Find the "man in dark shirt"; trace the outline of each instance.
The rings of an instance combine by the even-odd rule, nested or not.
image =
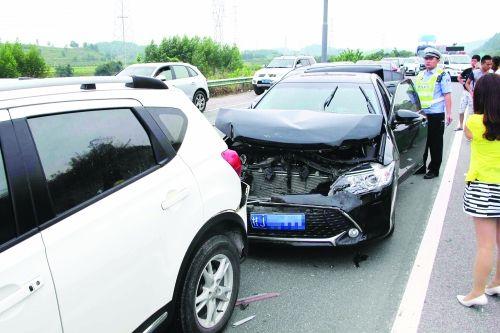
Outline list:
[[[465,112],[472,109],[472,97],[465,85],[468,78],[472,73],[473,70],[476,69],[477,64],[480,60],[480,55],[474,55],[471,60],[471,67],[466,69],[460,74],[458,76],[458,81],[463,85],[464,91],[461,100],[459,112],[459,120],[460,118],[459,124],[456,130],[463,130],[464,114]]]

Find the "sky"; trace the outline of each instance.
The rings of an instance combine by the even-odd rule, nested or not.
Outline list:
[[[323,17],[323,0],[292,1],[280,0],[124,0],[125,40],[146,46],[151,40],[158,42],[163,38],[178,35],[214,37],[221,34],[216,34],[214,8],[224,8],[221,20],[223,42],[231,44],[235,43],[242,49],[284,48],[297,49],[314,44],[321,44]],[[500,28],[494,16],[484,15],[479,29],[471,29],[470,24],[464,24],[464,14],[471,11],[454,0],[427,1],[391,0],[353,0],[349,1],[329,0],[329,47],[340,48],[358,48],[368,50],[384,48],[393,48],[414,50],[420,36],[426,34],[436,35],[440,44],[462,43],[491,38]],[[0,42],[19,40],[23,43],[51,44],[57,46],[69,45],[70,41],[94,43],[103,41],[122,40],[121,0],[0,0]]]

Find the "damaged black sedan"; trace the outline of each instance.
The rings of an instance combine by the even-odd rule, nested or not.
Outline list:
[[[250,185],[248,205],[248,236],[252,240],[304,245],[324,245],[337,246],[352,245],[390,235],[394,228],[394,207],[398,184],[421,166],[427,131],[427,120],[419,114],[420,103],[411,80],[402,81],[396,88],[394,96],[390,95],[377,75],[354,73],[314,73],[286,78],[275,85],[250,109],[220,109],[215,126],[224,133],[228,146],[239,153],[242,164],[242,181]]]

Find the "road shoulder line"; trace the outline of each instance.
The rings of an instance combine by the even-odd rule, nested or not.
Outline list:
[[[391,332],[394,333],[403,333],[417,332],[431,275],[435,260],[452,188],[463,136],[463,132],[457,132],[454,136],[448,159],[440,185],[431,213],[429,217],[426,229],[423,237],[401,302]]]

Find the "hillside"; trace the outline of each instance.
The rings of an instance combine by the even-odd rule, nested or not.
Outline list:
[[[64,66],[69,64],[74,67],[79,67],[94,66],[112,60],[119,60],[126,63],[131,63],[136,62],[137,55],[144,52],[144,46],[140,46],[134,43],[127,43],[123,46],[122,42],[117,41],[92,44],[85,43],[82,47],[63,47],[65,48],[46,46],[39,46],[43,57],[48,65],[53,66]],[[23,45],[23,48],[28,49],[30,45]],[[123,52],[126,56],[124,61]]]
[[[478,53],[482,55],[486,54],[495,55],[500,55],[500,33],[496,33],[493,37],[488,40],[480,47],[473,52]]]

